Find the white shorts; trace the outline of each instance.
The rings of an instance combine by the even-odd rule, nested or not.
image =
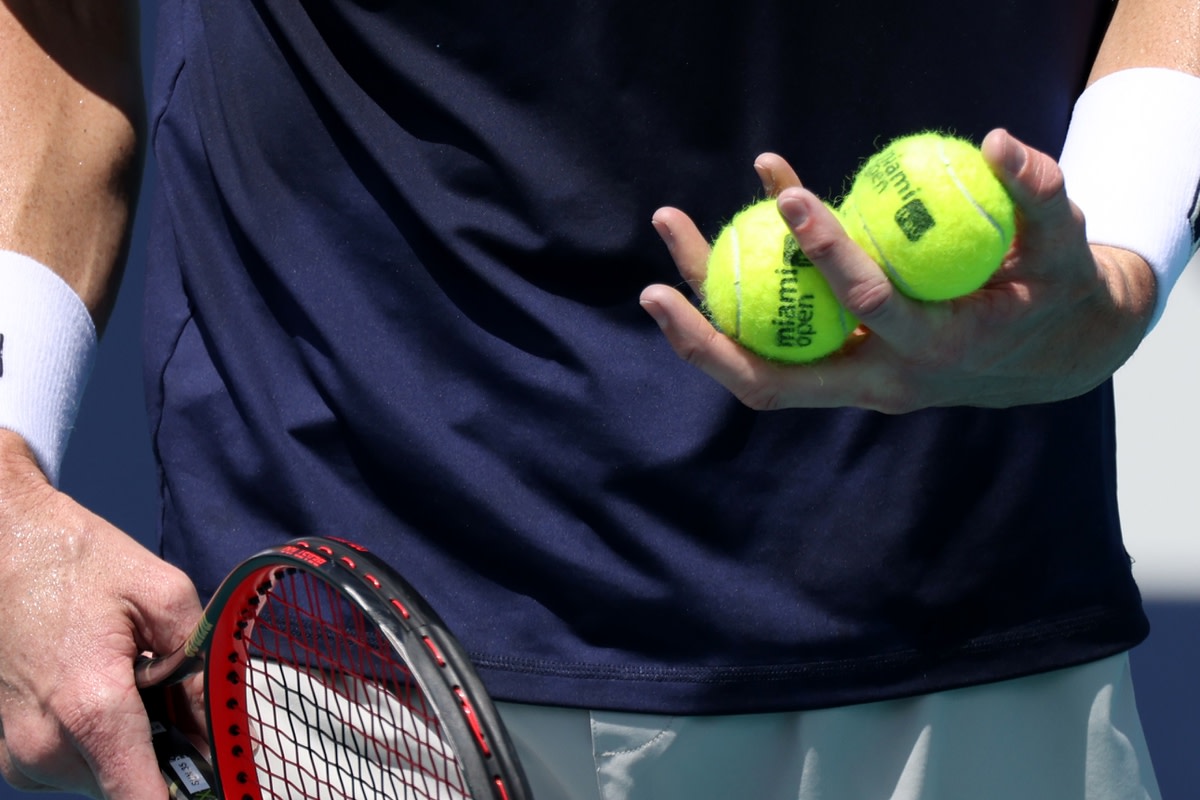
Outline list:
[[[912,698],[824,710],[734,716],[684,717],[592,711],[506,703],[497,704],[521,756],[536,800],[946,800],[1161,800],[1136,710],[1128,657],[1122,654],[1090,664],[1026,678]]]

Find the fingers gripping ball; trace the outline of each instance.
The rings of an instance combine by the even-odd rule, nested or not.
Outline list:
[[[718,329],[750,350],[766,358],[792,363],[810,362],[838,350],[858,322],[840,306],[826,280],[800,249],[772,199],[762,201],[740,211],[717,237],[709,257],[703,291],[706,311]]]
[[[981,287],[997,269],[1012,244],[1015,230],[1014,211],[1012,200],[975,145],[963,139],[927,132],[899,138],[864,163],[838,212],[849,235],[886,270],[894,284],[909,297],[925,300],[944,300],[968,294]]]

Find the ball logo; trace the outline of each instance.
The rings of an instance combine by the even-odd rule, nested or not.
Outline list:
[[[792,267],[798,268],[803,267],[815,267],[800,248],[796,239],[790,232],[784,236],[783,253],[784,263]]]
[[[907,240],[916,243],[935,225],[935,221],[924,202],[917,195],[917,189],[913,184],[902,164],[899,153],[895,149],[889,148],[881,153],[880,159],[866,170],[864,176],[876,192],[881,196],[891,191],[900,205],[894,216],[894,220]]]
[[[904,204],[896,213],[894,217],[896,223],[905,237],[911,242],[916,242],[935,225],[935,221],[925,205],[918,197]]]
[[[784,265],[775,271],[778,278],[779,302],[773,323],[775,327],[775,343],[777,347],[802,348],[811,346],[816,332],[814,324],[815,309],[813,295],[802,290],[798,271],[803,268],[816,268],[800,248],[794,236],[789,233],[784,236],[783,253]]]

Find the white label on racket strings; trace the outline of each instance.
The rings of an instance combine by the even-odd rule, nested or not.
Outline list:
[[[186,756],[176,756],[169,759],[170,765],[179,778],[182,784],[188,788],[189,793],[210,790],[210,786],[191,758]]]

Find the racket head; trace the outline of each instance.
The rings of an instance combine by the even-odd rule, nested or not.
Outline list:
[[[522,800],[531,796],[514,749],[497,712],[462,647],[428,603],[399,574],[364,549],[345,540],[306,537],[266,550],[243,563],[228,577],[210,606],[221,609],[210,620],[204,669],[206,705],[216,786],[226,800],[273,798],[472,798],[478,800]]]

